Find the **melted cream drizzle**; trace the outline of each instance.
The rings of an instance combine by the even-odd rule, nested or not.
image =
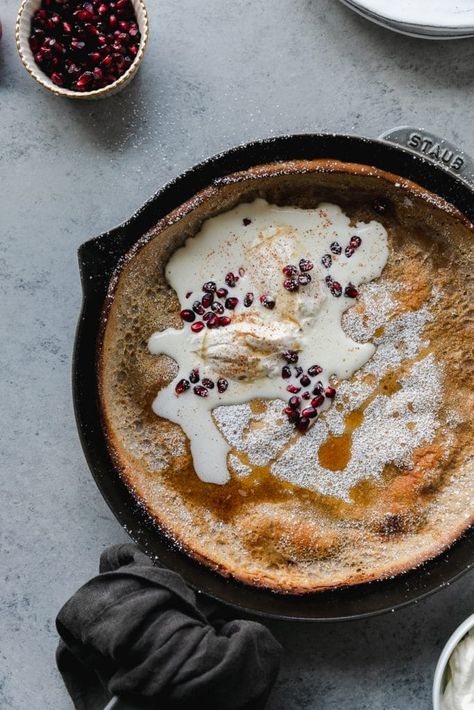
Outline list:
[[[342,313],[356,301],[343,295],[339,298],[332,296],[324,280],[328,273],[344,287],[350,282],[356,286],[380,276],[388,257],[387,235],[383,226],[375,221],[350,226],[350,220],[337,205],[322,203],[315,210],[271,205],[261,198],[249,204],[242,204],[205,222],[199,233],[174,253],[167,265],[166,277],[178,296],[182,308],[191,308],[194,300],[202,298],[202,283],[211,280],[227,288],[223,278],[230,271],[236,274],[241,266],[246,270],[235,288],[229,288],[229,296],[239,297],[239,303],[233,312],[225,312],[233,319],[229,326],[192,333],[188,322],[179,330],[170,328],[152,335],[147,343],[151,354],[168,354],[178,365],[178,375],[170,384],[159,392],[152,405],[156,414],[180,425],[189,439],[195,471],[202,481],[223,484],[229,479],[227,456],[230,447],[212,418],[212,410],[219,406],[240,404],[256,399],[282,400],[282,408],[290,396],[286,386],[297,379],[283,380],[280,370],[285,363],[280,353],[288,348],[299,352],[299,365],[305,369],[317,363],[324,369],[313,381],[321,380],[327,386],[331,375],[344,380],[365,364],[375,352],[375,345],[355,343],[341,328]],[[223,394],[214,387],[207,398],[196,397],[191,388],[178,397],[175,392],[176,383],[198,366],[201,377],[228,379],[229,387]],[[314,264],[311,283],[292,293],[284,290],[282,268],[287,264],[297,264],[301,258],[309,258]],[[321,264],[321,258],[334,240],[342,246],[341,256],[332,255],[332,266],[326,270]],[[363,242],[350,259],[344,255],[344,249],[352,235],[358,235]],[[277,303],[273,310],[266,309],[258,302],[261,294],[273,295]],[[250,308],[243,307],[243,296],[251,290],[256,298]],[[327,399],[321,409],[327,409],[332,401]],[[243,223],[244,218],[252,220],[246,227]]]

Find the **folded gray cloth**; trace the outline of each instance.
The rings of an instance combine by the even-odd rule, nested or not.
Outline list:
[[[100,561],[100,574],[78,590],[59,612],[56,623],[61,639],[57,652],[57,663],[76,710],[102,710],[112,695],[147,703],[147,707],[186,709],[204,707],[208,710],[244,710],[263,707],[278,673],[282,647],[262,624],[246,620],[211,623],[197,607],[196,596],[177,573],[154,565],[134,544],[112,546],[104,552]]]

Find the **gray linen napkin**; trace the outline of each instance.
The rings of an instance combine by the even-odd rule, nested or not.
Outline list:
[[[211,623],[198,608],[195,595],[178,574],[155,565],[133,544],[111,546],[101,556],[100,573],[77,591],[59,612],[56,623],[61,639],[56,653],[57,664],[76,710],[102,710],[113,694],[148,707],[178,709],[204,707],[208,710],[245,710],[263,708],[278,673],[282,647],[261,623],[245,620]]]

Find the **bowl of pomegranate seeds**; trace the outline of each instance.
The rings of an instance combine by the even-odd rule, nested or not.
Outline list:
[[[135,75],[142,60],[148,37],[148,18],[144,0],[23,0],[17,17],[16,28],[16,42],[21,59],[28,73],[44,87],[53,93],[75,99],[94,99],[109,96],[125,87]]]

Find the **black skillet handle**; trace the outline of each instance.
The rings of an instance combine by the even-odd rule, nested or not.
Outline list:
[[[474,163],[473,159],[451,142],[441,138],[429,131],[408,126],[399,126],[383,133],[380,138],[386,141],[403,147],[439,165],[458,178],[467,183],[469,187],[474,188]]]
[[[82,244],[78,251],[78,257],[83,293],[87,295],[104,289],[104,285],[108,284],[112,274],[129,247],[126,243],[129,238],[122,225]]]

